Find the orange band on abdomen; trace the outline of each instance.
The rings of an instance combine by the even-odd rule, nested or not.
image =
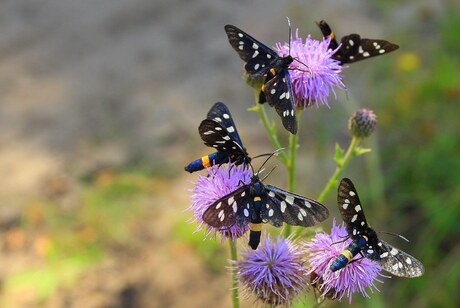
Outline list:
[[[201,158],[203,167],[207,168],[211,166],[209,156],[204,156]]]

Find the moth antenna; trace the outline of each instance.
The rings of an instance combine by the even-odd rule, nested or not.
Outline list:
[[[243,147],[235,141],[233,140],[234,145],[238,147],[244,155],[246,158],[248,166],[249,165],[251,169],[253,174],[255,173],[253,172],[255,172],[253,167],[250,161],[251,161],[251,159],[247,154],[245,150],[245,149],[241,148]]]
[[[307,70],[311,75],[312,73],[312,72],[308,65],[301,61],[296,58],[293,58],[293,60],[303,65],[307,68]],[[297,70],[300,70],[301,71],[298,67]]]
[[[289,31],[289,43],[288,47],[289,52],[288,54],[290,55],[291,39],[291,22],[289,18],[290,17],[286,17],[287,19]]]
[[[261,154],[253,157],[251,158],[253,159],[260,158],[261,157],[268,156],[272,154],[272,152],[268,153]]]
[[[411,242],[408,239],[403,236],[402,235],[390,232],[382,231],[378,231],[378,233],[381,233],[390,235],[401,238],[402,239],[406,241],[407,242]]]
[[[335,242],[330,245],[334,245],[345,242],[347,240],[351,237],[347,235],[347,236],[342,237],[343,236],[338,236],[343,238],[345,238],[341,241]]]
[[[272,156],[276,155],[283,150],[285,149],[283,148],[279,148],[281,149],[278,149],[271,153],[268,157],[263,163],[259,169],[260,170],[256,173],[259,174],[259,172],[264,166]]]
[[[277,166],[274,166],[270,171],[265,177],[261,179],[261,183],[262,182],[275,170]]]

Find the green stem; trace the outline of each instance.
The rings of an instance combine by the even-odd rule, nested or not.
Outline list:
[[[279,141],[276,131],[275,124],[270,121],[268,117],[263,104],[258,104],[259,94],[260,90],[254,90],[255,96],[256,105],[248,110],[252,111],[256,111],[259,116],[272,144],[276,150],[277,149],[281,148],[281,144]],[[288,156],[284,151],[280,151],[278,155],[277,155],[285,166],[288,166],[288,162],[289,160]]]
[[[295,191],[296,169],[296,163],[298,143],[298,134],[291,134],[289,138],[289,160],[287,165],[286,165],[288,173],[288,191],[293,192]],[[287,238],[290,234],[292,229],[291,225],[287,224],[284,230],[284,234]],[[297,114],[297,121],[300,122],[300,117],[301,113],[300,110]]]
[[[233,306],[234,308],[238,308],[239,306],[239,293],[238,288],[237,271],[236,267],[233,267],[231,271],[232,285],[232,296]],[[236,240],[229,239],[231,258],[233,261],[237,261],[237,253]]]
[[[353,136],[353,137],[347,150],[345,155],[340,162],[337,162],[337,166],[335,172],[331,177],[323,190],[317,199],[318,202],[323,203],[329,193],[333,189],[331,188],[337,187],[338,180],[341,175],[351,159],[354,155],[355,148],[359,145],[361,139],[357,137]]]

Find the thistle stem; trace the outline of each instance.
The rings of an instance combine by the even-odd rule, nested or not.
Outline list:
[[[237,271],[236,267],[233,267],[231,271],[232,287],[232,295],[233,307],[235,308],[239,308],[239,292],[238,288]],[[230,239],[229,242],[230,246],[231,260],[236,261],[237,261],[237,253],[236,240]]]
[[[260,90],[254,90],[255,96],[256,105],[248,110],[254,111],[258,114],[267,133],[269,138],[275,149],[281,148],[281,143],[280,143],[277,135],[276,130],[275,124],[271,122],[268,118],[264,105],[258,103]],[[280,151],[278,155],[277,155],[285,166],[288,166],[288,162],[289,160],[288,156],[284,151]]]
[[[337,164],[336,169],[334,173],[331,177],[321,193],[317,199],[318,202],[323,203],[329,193],[333,187],[337,187],[339,177],[340,177],[346,167],[353,156],[356,148],[359,144],[361,140],[360,138],[353,136],[349,146],[344,156]]]
[[[298,133],[296,134],[291,134],[289,138],[289,157],[288,164],[286,165],[288,173],[288,191],[293,192],[295,191],[296,173],[296,167],[298,143]],[[284,234],[287,238],[290,234],[292,229],[291,225],[287,224],[284,230]],[[301,122],[300,121],[300,117],[301,113],[300,110],[297,114],[297,121]]]

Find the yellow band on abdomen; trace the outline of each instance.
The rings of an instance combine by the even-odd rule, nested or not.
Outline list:
[[[253,231],[257,232],[261,232],[262,228],[262,224],[259,223],[259,224],[250,223],[250,230]]]
[[[256,201],[260,201],[261,199],[261,197],[259,196],[255,196],[253,200]]]
[[[349,263],[350,261],[353,257],[352,253],[348,250],[345,250],[341,252],[341,255],[344,255],[347,259]]]
[[[201,158],[203,167],[207,168],[211,166],[209,158],[209,156],[204,156]]]

